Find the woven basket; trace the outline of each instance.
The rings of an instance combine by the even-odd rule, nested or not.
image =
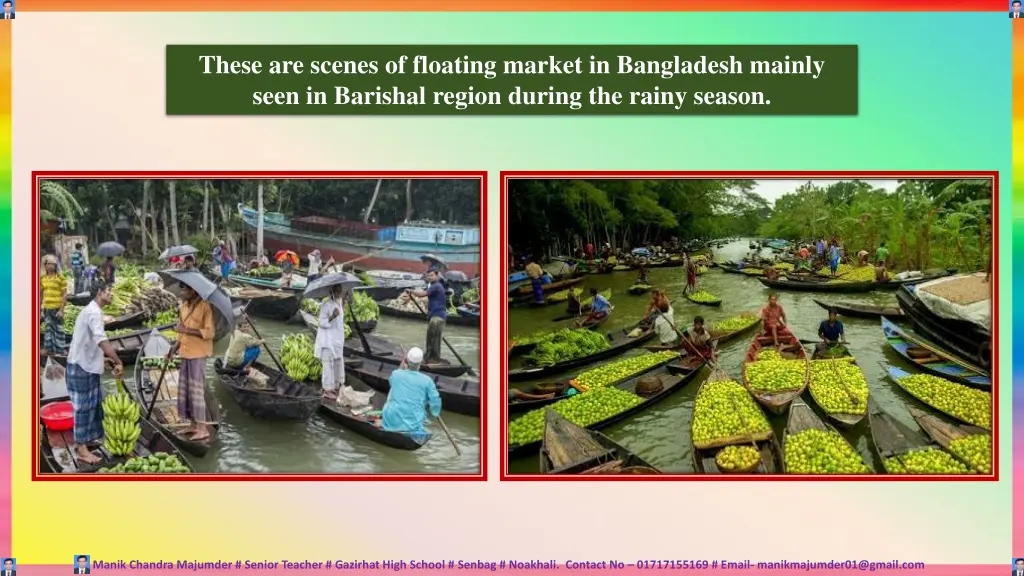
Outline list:
[[[635,388],[635,393],[642,397],[650,397],[662,391],[664,386],[660,377],[654,376],[649,376],[639,380]]]
[[[716,465],[722,473],[733,474],[742,474],[754,472],[757,469],[761,462],[760,458],[748,467],[735,469],[728,469],[721,466],[718,462],[716,457]]]

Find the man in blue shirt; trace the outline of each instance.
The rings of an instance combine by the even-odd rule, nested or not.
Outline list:
[[[428,289],[413,291],[413,296],[418,298],[427,297],[428,301],[427,311],[428,323],[426,339],[426,353],[424,361],[427,364],[435,364],[441,362],[441,346],[447,313],[447,293],[440,279],[439,273],[435,270],[427,271]]]
[[[821,322],[818,331],[818,335],[821,340],[817,347],[816,352],[819,354],[823,352],[829,347],[839,344],[846,344],[844,328],[842,322],[837,319],[837,310],[831,307],[828,312],[828,319]]]
[[[76,243],[75,248],[70,257],[70,262],[73,274],[74,284],[74,292],[76,295],[84,291],[83,282],[82,283],[85,264],[85,259],[82,250],[83,246],[82,243]]]
[[[581,325],[585,326],[603,319],[611,312],[611,305],[603,295],[599,294],[596,288],[591,288],[590,292],[592,297],[592,306],[590,312]]]
[[[411,348],[397,369],[393,371],[389,378],[390,389],[382,411],[380,425],[384,430],[409,434],[427,434],[423,426],[427,418],[427,410],[434,419],[440,416],[442,405],[434,380],[418,371],[423,360],[423,353],[418,347]]]

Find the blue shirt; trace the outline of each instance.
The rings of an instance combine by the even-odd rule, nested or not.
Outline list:
[[[427,290],[428,304],[428,319],[438,317],[442,319],[446,319],[447,309],[447,299],[446,292],[440,281],[436,281],[431,283]]]
[[[842,322],[837,319],[831,326],[828,320],[822,321],[819,327],[819,335],[831,342],[839,341],[840,336],[844,334],[844,328]]]
[[[816,250],[818,255],[820,255],[824,253],[825,246],[824,242],[820,241],[816,244]]]
[[[833,245],[830,250],[830,259],[834,260],[838,260],[840,256],[839,250],[838,246],[834,245]]]
[[[71,253],[70,263],[73,269],[81,269],[84,265],[84,259],[83,255],[81,251],[76,250]]]
[[[424,433],[423,425],[428,407],[433,418],[439,417],[441,410],[441,400],[433,380],[429,377],[417,371],[402,369],[395,369],[389,378],[390,390],[382,412],[382,428],[387,431],[410,433]]]
[[[602,294],[598,294],[594,296],[592,307],[592,311],[596,313],[604,313],[610,311],[610,304],[606,298]]]

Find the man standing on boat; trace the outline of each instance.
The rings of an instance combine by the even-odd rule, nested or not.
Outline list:
[[[542,268],[536,262],[531,260],[524,270],[530,280],[535,303],[544,303],[543,286],[543,277],[544,273]]]
[[[83,249],[82,243],[75,243],[75,249],[71,252],[70,261],[74,282],[74,293],[78,294],[84,291],[83,282],[83,274],[86,262],[82,249]]]
[[[447,294],[437,271],[429,271],[427,275],[428,288],[424,290],[417,290],[412,292],[412,296],[418,298],[427,297],[428,301],[427,313],[428,319],[428,327],[426,337],[426,356],[425,363],[434,364],[441,362],[441,348],[447,313]],[[528,265],[527,269],[528,275],[531,269]]]
[[[344,290],[341,284],[337,284],[332,287],[330,297],[322,303],[319,316],[319,323],[314,347],[315,357],[321,361],[322,367],[322,384],[324,399],[335,399],[339,390],[345,383],[345,370],[343,357],[345,337],[345,325],[343,307]]]
[[[179,307],[179,322],[176,330],[179,335],[177,340],[178,352],[181,362],[179,370],[179,385],[177,396],[178,422],[191,424],[191,440],[202,441],[210,437],[207,420],[205,376],[205,366],[207,358],[212,357],[215,332],[215,322],[213,308],[189,286],[183,283],[180,285],[181,303]]]
[[[410,434],[421,434],[426,433],[423,426],[429,413],[436,420],[440,415],[442,406],[440,397],[433,380],[419,371],[423,358],[423,351],[416,347],[412,347],[395,371],[389,377],[390,389],[381,415],[380,426],[386,431]]]
[[[308,256],[309,265],[307,275],[308,280],[311,281],[315,280],[321,275],[320,271],[322,259],[319,249],[314,249]]]
[[[92,301],[82,309],[76,320],[69,352],[66,374],[66,382],[74,413],[74,432],[75,454],[77,459],[87,464],[99,463],[100,459],[91,453],[88,444],[100,442],[103,435],[102,422],[103,418],[101,377],[104,371],[104,356],[112,362],[114,377],[120,376],[124,368],[105,334],[103,308],[114,300],[109,285],[98,279],[91,286]]]
[[[43,344],[42,355],[52,354],[63,355],[65,349],[66,339],[63,327],[64,310],[66,302],[66,280],[57,272],[57,260],[55,256],[48,254],[42,259],[45,272],[40,279],[40,297],[43,326]]]

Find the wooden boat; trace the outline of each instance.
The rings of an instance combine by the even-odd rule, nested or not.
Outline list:
[[[805,430],[814,429],[838,434],[854,453],[858,451],[837,431],[825,422],[821,420],[809,405],[798,398],[792,402],[790,409],[784,434],[784,438],[786,439]],[[785,461],[785,439],[783,442],[783,473],[790,473],[786,470]]]
[[[535,384],[532,390],[532,394],[541,395],[552,393],[556,394],[552,398],[533,400],[517,400],[508,402],[508,414],[514,414],[527,412],[553,403],[568,397],[566,393],[569,388],[569,382],[572,378],[560,382]],[[617,386],[631,381],[675,363],[679,363],[679,358],[669,358],[658,364],[652,366],[640,373],[629,376],[608,385]],[[672,371],[678,373],[680,369],[677,365]],[[683,367],[683,373],[688,375],[689,371]]]
[[[141,325],[143,320],[144,312],[142,311],[122,315],[115,317],[105,318],[104,325],[106,330],[116,330],[136,325]]]
[[[723,331],[712,329],[710,330],[711,336],[711,344],[717,348],[722,345],[735,339],[740,336],[755,330],[760,331],[763,321],[758,317],[756,321],[746,327],[730,331]],[[655,352],[672,349],[679,349],[680,345],[667,346],[656,345],[652,346],[646,346],[645,349]],[[750,315],[757,317],[756,313],[751,312]],[[678,329],[683,330],[682,326],[677,325]]]
[[[609,347],[596,353],[544,367],[511,369],[508,372],[508,381],[512,382],[536,379],[564,372],[622,354],[645,343],[654,337],[653,325],[646,328],[636,337],[628,336],[633,329],[638,328],[639,324],[623,329],[617,333],[606,335],[609,343]]]
[[[915,331],[933,342],[939,343],[950,352],[987,371],[991,368],[992,359],[991,348],[992,337],[991,333],[972,323],[965,321],[944,319],[936,315],[920,302],[912,291],[913,287],[906,287],[895,292],[900,306],[909,321],[913,323]]]
[[[725,273],[747,276],[736,264],[729,262],[722,262],[718,263],[718,267]]]
[[[546,293],[551,292],[555,292],[567,289],[583,282],[584,278],[574,278],[553,282],[546,284],[542,284],[542,292]],[[520,296],[528,296],[532,294],[532,286],[521,286],[520,288],[512,294]]]
[[[242,286],[247,286],[267,290],[277,290],[300,293],[304,292],[308,281],[303,277],[293,273],[293,278],[291,286],[285,287],[280,286],[280,280],[265,279],[237,274],[231,274],[228,279],[229,282]]]
[[[757,279],[766,287],[779,290],[818,292],[839,293],[865,293],[874,290],[875,282],[805,282],[786,280],[769,280],[763,277],[757,276]]]
[[[774,340],[769,336],[763,336],[759,333],[752,341],[745,358],[742,373],[742,383],[751,393],[757,401],[771,413],[776,414],[782,414],[796,398],[800,396],[807,387],[810,379],[810,366],[807,362],[805,379],[802,387],[796,390],[783,391],[776,393],[760,392],[751,390],[746,374],[748,364],[755,361],[759,352],[764,348],[774,346]],[[807,354],[800,341],[790,333],[779,334],[779,339],[782,356],[789,359],[802,359],[807,361]]]
[[[352,355],[376,361],[397,365],[403,360],[403,348],[382,338],[363,334],[371,350],[367,352],[358,334],[354,334],[345,343],[344,348],[346,356]],[[454,365],[447,362],[429,364],[425,363],[421,364],[420,371],[452,377],[460,377],[472,368],[467,365]]]
[[[378,302],[385,300],[393,299],[399,297],[406,289],[401,287],[391,286],[366,286],[355,288],[355,289],[369,296],[374,300]]]
[[[684,361],[671,372],[667,366],[655,371],[628,380],[615,386],[620,389],[628,392],[635,393],[637,385],[641,379],[653,376],[660,377],[662,384],[662,390],[645,398],[643,402],[613,416],[587,426],[588,430],[599,430],[624,420],[644,410],[686,387],[701,371],[704,362],[688,362]],[[528,456],[537,452],[541,447],[541,441],[537,441],[526,444],[518,445],[509,445],[508,450],[508,458],[514,458]]]
[[[897,458],[910,452],[931,448],[941,449],[939,445],[899,421],[872,402],[869,408],[869,420],[872,444],[875,452],[879,457],[884,469],[888,472],[884,465],[886,460],[893,458]]]
[[[229,292],[231,299],[233,303],[247,303],[246,312],[252,316],[285,322],[289,321],[301,309],[302,294],[298,292],[271,290],[259,290],[243,289],[239,291],[233,291]]]
[[[964,424],[957,424],[937,415],[927,413],[912,406],[908,406],[908,411],[929,438],[969,467],[980,473],[992,473],[974,468],[972,463],[956,455],[951,448],[952,442],[974,435],[990,435],[988,431],[975,426]]]
[[[890,280],[886,282],[881,282],[877,284],[876,289],[886,291],[893,291],[905,286],[912,286],[949,276],[957,272],[955,269],[953,270],[945,270],[924,275],[921,277],[902,280]]]
[[[636,295],[641,295],[650,291],[652,287],[650,284],[641,284],[637,283],[639,284],[635,284],[628,289],[628,293]]]
[[[205,387],[204,394],[207,413],[204,422],[210,429],[210,437],[199,441],[193,440],[186,434],[186,428],[177,423],[177,400],[178,386],[173,383],[176,379],[176,373],[167,372],[175,375],[171,380],[166,373],[150,418],[155,426],[183,450],[196,456],[202,457],[208,452],[216,438],[220,423],[219,407],[209,387]],[[141,406],[144,418],[156,392],[157,382],[150,380],[150,370],[143,367],[142,359],[146,357],[146,350],[154,338],[158,338],[165,347],[171,346],[163,337],[158,334],[149,339],[146,346],[140,348],[135,366],[135,378],[133,384],[128,386],[128,392]]]
[[[545,414],[545,427],[540,456],[540,471],[544,474],[661,474],[658,470],[636,455],[599,432],[589,431],[570,422],[556,412],[548,410]]]
[[[278,370],[257,362],[251,368],[267,377],[267,383],[272,387],[265,389],[254,387],[251,380],[242,372],[224,367],[222,358],[217,358],[214,363],[214,369],[239,406],[247,413],[256,418],[266,420],[297,420],[302,421],[310,419],[320,404],[322,393],[311,386],[296,382]]]
[[[906,360],[924,372],[981,390],[991,390],[992,385],[991,378],[988,372],[963,360],[958,359],[935,346],[926,343],[902,330],[893,323],[882,317],[882,328],[890,346]]]
[[[161,452],[174,456],[191,472],[196,471],[177,447],[149,421],[140,417],[139,424],[142,431],[131,454],[127,456],[113,455],[101,446],[93,450],[93,454],[102,458],[101,462],[94,464],[87,464],[78,460],[73,451],[74,442],[73,431],[55,432],[47,430],[40,420],[40,445],[41,473],[94,473],[101,468],[114,466],[132,457],[145,457]],[[42,405],[60,401],[69,401],[69,396],[48,398]]]
[[[861,422],[867,414],[867,410],[862,414],[840,413],[831,413],[826,410],[819,399],[815,394],[815,390],[812,384],[813,380],[813,371],[809,377],[808,389],[811,397],[818,406],[834,424],[843,429],[850,428]],[[856,364],[855,360],[847,347],[843,346],[839,355],[829,357],[828,359],[837,360],[843,358],[851,358],[850,362]],[[813,361],[819,359],[816,354],[812,358]]]
[[[587,318],[582,318],[575,323],[576,327],[593,330],[607,322],[611,315],[611,313],[614,309],[614,306],[603,316],[592,320]]]
[[[426,322],[428,319],[425,313],[401,310],[384,305],[379,306],[380,314],[393,317]],[[448,314],[446,320],[446,324],[479,328],[480,326],[480,316],[470,316],[456,315]]]
[[[176,324],[167,324],[159,326],[143,328],[132,332],[110,337],[109,336],[108,340],[118,357],[124,364],[130,364],[134,363],[138,355],[139,350],[143,348],[148,340],[153,330],[160,331],[168,330],[173,328]],[[67,364],[67,355],[51,356],[56,362],[63,366]],[[46,357],[41,355],[40,358],[41,365],[45,365]]]
[[[885,306],[867,303],[840,302],[830,303],[815,299],[814,302],[821,307],[827,310],[835,308],[838,314],[845,317],[864,318],[873,318],[882,317],[899,318],[903,317],[903,311],[897,306]]]
[[[911,375],[910,373],[898,368],[890,366],[887,370],[888,375],[893,382],[908,394],[923,404],[927,405],[934,410],[943,414],[957,421],[968,423],[962,420],[956,416],[936,406],[929,403],[923,399],[913,394],[899,383],[901,379]]]
[[[720,307],[722,303],[722,299],[718,299],[711,301],[706,302],[694,300],[689,293],[684,293],[684,297],[689,301],[695,304],[706,306],[716,307]]]
[[[782,469],[782,460],[781,451],[772,431],[770,431],[759,437],[750,437],[746,441],[737,443],[734,445],[755,445],[761,454],[761,458],[756,468],[748,473],[757,474],[771,474],[780,473]],[[698,448],[693,445],[693,453],[697,472],[703,474],[733,473],[721,470],[715,459],[719,451],[729,444],[720,444],[713,447]],[[702,388],[710,383],[723,380],[732,380],[725,371],[715,371],[701,385],[697,392],[698,396]]]
[[[479,417],[481,409],[481,385],[480,381],[461,378],[457,379],[436,374],[423,373],[433,379],[442,401],[442,410],[448,411],[469,416]],[[381,392],[388,392],[390,388],[389,378],[392,372],[397,369],[397,365],[364,358],[356,358],[345,361],[346,371],[346,377],[351,374],[370,387]]]
[[[428,432],[421,434],[409,434],[384,430],[376,425],[376,419],[367,416],[367,412],[378,412],[383,409],[387,397],[386,393],[377,392],[371,397],[369,406],[355,409],[339,405],[336,401],[324,399],[318,402],[320,415],[370,440],[392,448],[404,450],[417,450],[427,443],[433,435]],[[357,378],[350,378],[346,377],[346,385],[361,393],[372,389]]]

